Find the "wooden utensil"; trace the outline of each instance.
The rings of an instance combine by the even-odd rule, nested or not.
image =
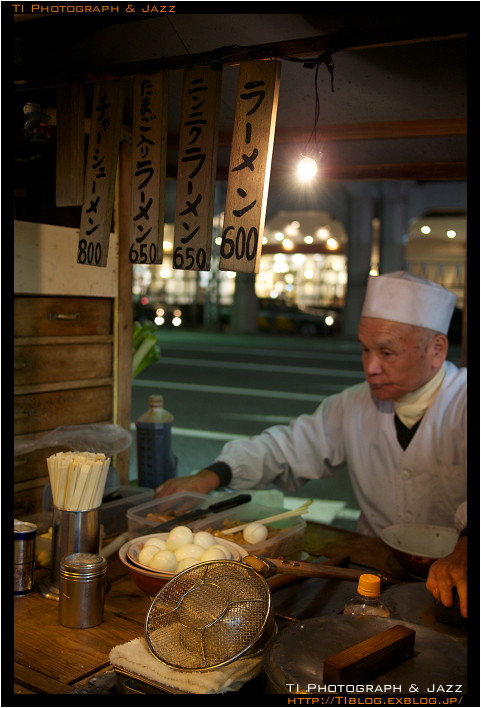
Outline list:
[[[304,576],[298,576],[291,574],[276,573],[266,579],[272,592],[275,592],[291,585],[305,581],[307,578]],[[348,565],[350,561],[350,556],[338,556],[321,560],[316,559],[310,562],[314,564],[342,567]]]
[[[281,520],[306,513],[309,507],[313,503],[313,499],[309,499],[296,509],[291,510],[255,521],[257,523],[264,524]],[[249,521],[240,525],[226,529],[222,529],[222,534],[231,534],[242,530],[248,526],[253,521]]]
[[[310,577],[327,578],[357,582],[359,578],[366,571],[336,567],[325,564],[319,564],[303,561],[276,559],[267,558],[249,555],[244,557],[243,563],[255,569],[260,575],[265,576],[274,573],[292,574],[304,577]],[[373,574],[377,575],[381,578],[381,583],[393,583],[390,579],[380,573],[374,572]]]

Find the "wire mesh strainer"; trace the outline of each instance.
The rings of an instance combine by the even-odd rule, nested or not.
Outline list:
[[[275,630],[275,622],[271,610],[271,596],[268,584],[254,569],[240,562],[223,560],[207,562],[195,565],[178,574],[161,589],[152,601],[145,623],[145,635],[149,648],[155,657],[174,669],[191,670],[206,670],[218,668],[255,651]]]

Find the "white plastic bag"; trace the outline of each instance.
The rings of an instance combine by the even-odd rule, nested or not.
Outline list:
[[[86,451],[102,453],[109,457],[117,454],[129,448],[132,442],[132,434],[120,426],[113,424],[96,423],[73,426],[61,426],[40,437],[28,439],[14,439],[14,456],[25,454],[34,450],[57,446],[67,448],[73,451]]]

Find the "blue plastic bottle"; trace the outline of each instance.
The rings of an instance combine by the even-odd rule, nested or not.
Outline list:
[[[174,416],[163,407],[163,395],[150,395],[148,399],[149,410],[136,419],[137,465],[139,486],[154,488],[175,475],[177,460],[171,450],[171,429]]]

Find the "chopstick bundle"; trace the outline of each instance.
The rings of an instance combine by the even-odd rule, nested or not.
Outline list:
[[[102,453],[81,452],[59,452],[47,458],[47,462],[54,506],[58,508],[73,511],[86,510],[98,508],[101,504],[110,463],[110,459]]]

